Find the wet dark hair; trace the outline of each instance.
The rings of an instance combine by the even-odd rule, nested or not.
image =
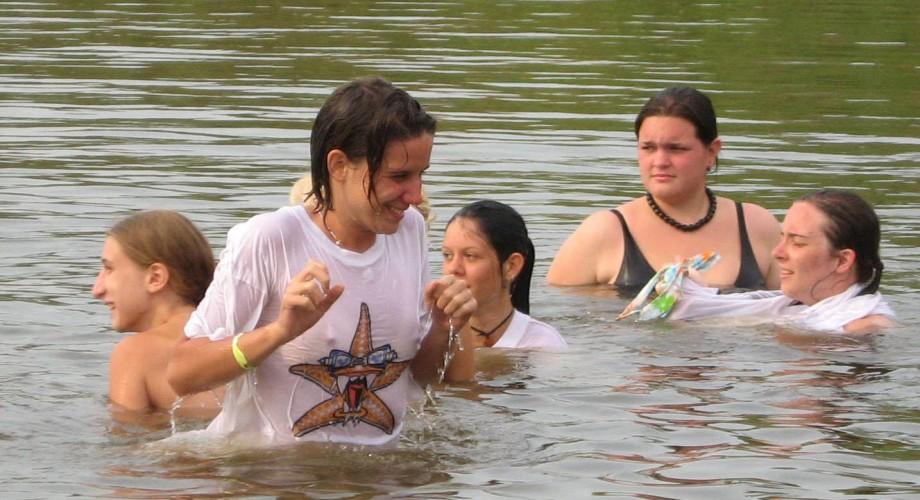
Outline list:
[[[334,149],[342,150],[350,160],[367,159],[369,174],[368,199],[374,191],[375,176],[381,165],[386,147],[390,142],[411,139],[426,133],[434,134],[436,130],[436,119],[427,113],[421,105],[405,91],[380,78],[368,77],[357,79],[338,87],[325,102],[315,118],[310,138],[312,189],[307,197],[314,197],[317,212],[324,212],[333,207],[333,203],[327,161],[327,154]]]
[[[652,116],[677,117],[687,120],[695,127],[696,136],[704,145],[709,146],[718,136],[716,114],[711,101],[708,96],[693,88],[685,86],[677,86],[668,88],[651,97],[645,104],[636,117],[634,125],[636,137],[638,137],[641,126],[645,119]],[[719,162],[716,158],[716,170]]]
[[[514,252],[524,255],[524,265],[511,284],[512,303],[514,308],[529,315],[529,299],[530,283],[533,271],[535,256],[534,245],[529,237],[523,217],[512,207],[494,200],[479,200],[463,207],[453,215],[448,222],[448,226],[458,218],[473,220],[485,238],[495,251],[498,257],[499,264],[503,264]]]
[[[843,190],[831,189],[825,189],[803,196],[798,201],[810,204],[825,214],[831,223],[822,229],[834,250],[852,249],[856,255],[857,280],[866,284],[861,294],[875,293],[878,289],[884,267],[880,257],[880,223],[877,215],[871,205],[855,193]]]

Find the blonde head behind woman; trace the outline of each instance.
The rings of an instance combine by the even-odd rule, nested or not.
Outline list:
[[[306,174],[294,183],[289,193],[289,202],[293,205],[302,205],[309,210],[315,210],[315,200],[311,199],[312,185],[312,179],[310,174]],[[431,223],[433,222],[435,217],[431,211],[430,202],[423,186],[422,191],[422,203],[418,204],[416,207],[423,216],[426,222],[426,226],[430,230]]]

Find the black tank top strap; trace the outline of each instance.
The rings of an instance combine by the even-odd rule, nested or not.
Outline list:
[[[762,289],[766,285],[764,277],[760,270],[750,242],[747,230],[742,203],[735,201],[739,229],[740,243],[740,266],[739,273],[734,284],[734,288],[745,289]]]
[[[647,261],[633,238],[624,218],[622,214],[616,209],[611,209],[611,212],[615,214],[619,220],[622,228],[623,238],[623,255],[618,274],[613,284],[618,288],[630,289],[634,288],[638,289],[645,285],[655,274],[654,270]]]

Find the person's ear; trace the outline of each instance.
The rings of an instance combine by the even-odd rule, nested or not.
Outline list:
[[[837,261],[836,272],[843,274],[849,273],[855,267],[856,253],[853,249],[843,249],[838,252],[836,257]]]
[[[345,152],[339,149],[332,149],[327,154],[326,162],[329,173],[330,179],[334,179],[338,181],[343,181],[345,178],[345,173],[350,161]]]
[[[722,143],[721,139],[717,137],[708,145],[708,150],[712,158],[712,164],[714,164],[722,148]]]
[[[168,285],[169,279],[169,270],[163,263],[155,262],[148,267],[145,279],[145,286],[148,293],[155,293],[160,291]]]
[[[505,261],[503,265],[503,279],[510,283],[520,274],[524,266],[524,256],[518,252],[514,252]]]

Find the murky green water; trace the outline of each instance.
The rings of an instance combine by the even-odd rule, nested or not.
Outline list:
[[[917,322],[920,204],[920,22],[912,1],[760,2],[609,1],[403,2],[3,2],[0,6],[0,421],[0,488],[4,498],[226,496],[553,498],[597,495],[695,498],[920,496],[920,347]],[[533,299],[535,315],[557,326],[573,346],[568,353],[503,356],[490,358],[480,387],[442,390],[436,407],[413,419],[397,448],[381,450],[307,446],[266,452],[212,445],[187,432],[166,440],[170,432],[113,425],[105,403],[107,358],[119,336],[108,329],[108,311],[89,296],[104,232],[119,217],[140,208],[163,207],[181,210],[198,223],[218,249],[230,225],[285,203],[289,186],[306,168],[310,121],[325,97],[345,79],[379,73],[416,94],[441,120],[428,187],[438,217],[431,238],[438,246],[444,223],[459,205],[485,196],[514,204],[527,218],[539,255]],[[719,193],[762,204],[781,216],[791,199],[822,186],[855,188],[875,204],[883,223],[884,291],[907,325],[869,342],[791,338],[773,330],[612,323],[624,301],[608,293],[572,294],[541,285],[550,258],[583,216],[640,194],[631,122],[649,94],[675,83],[690,83],[709,93],[717,106],[725,149],[713,186]],[[199,422],[182,421],[185,432],[202,427]]]

